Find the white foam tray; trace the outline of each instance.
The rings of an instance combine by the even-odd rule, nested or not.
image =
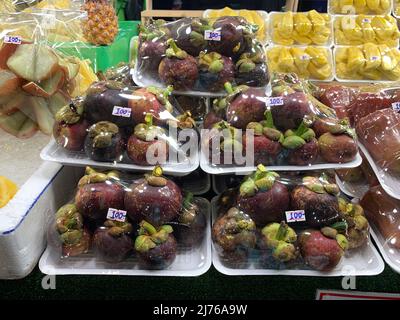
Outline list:
[[[361,199],[365,193],[369,190],[369,186],[366,180],[361,181],[357,183],[346,182],[341,180],[339,176],[335,173],[335,179],[336,183],[339,187],[342,192],[351,197]]]
[[[378,229],[373,225],[372,226],[371,231],[371,235],[375,242],[386,263],[392,268],[395,272],[400,273],[400,250],[394,249],[396,248],[391,248],[387,245],[385,244],[385,240],[382,236]]]
[[[250,264],[249,268],[243,269],[235,269],[224,266],[221,262],[218,254],[213,245],[212,248],[212,257],[214,267],[220,272],[226,275],[235,276],[246,276],[269,275],[305,276],[323,277],[346,276],[352,275],[355,276],[371,276],[380,274],[384,269],[384,262],[370,240],[364,247],[357,250],[343,257],[340,263],[331,271],[327,272],[323,272],[312,270],[303,269],[279,270],[258,268],[254,264]],[[211,202],[212,214],[212,221],[214,222],[217,216],[217,201],[218,197],[214,197]]]
[[[385,169],[377,165],[372,157],[364,145],[360,142],[358,142],[359,146],[361,150],[364,154],[372,169],[377,177],[379,182],[384,190],[391,196],[396,199],[400,199],[400,178],[392,174]]]
[[[356,157],[353,161],[346,163],[326,163],[314,164],[307,166],[295,166],[291,165],[273,166],[266,166],[268,170],[275,171],[306,171],[315,170],[332,169],[353,168],[359,166],[362,162],[362,158],[358,152]],[[238,174],[245,175],[250,173],[256,170],[256,166],[240,166],[228,165],[224,166],[214,165],[210,164],[209,160],[205,156],[205,155],[201,150],[200,155],[200,166],[202,170],[210,174]]]
[[[52,138],[47,146],[41,151],[40,155],[43,160],[61,163],[61,164],[73,166],[93,166],[101,168],[110,168],[120,170],[126,170],[142,172],[147,172],[153,170],[155,166],[141,166],[133,164],[125,163],[103,162],[99,162],[91,160],[86,156],[84,152],[74,152],[68,151],[58,146],[54,139]],[[196,153],[187,158],[185,162],[169,162],[162,166],[164,174],[175,176],[184,176],[196,170],[199,165],[199,155],[197,151]]]

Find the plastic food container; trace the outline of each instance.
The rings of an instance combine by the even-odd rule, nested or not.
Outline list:
[[[400,16],[400,2],[397,0],[393,0],[392,3],[392,13],[394,17],[398,19]]]
[[[369,186],[365,180],[358,182],[350,182],[341,180],[339,176],[336,173],[335,178],[336,184],[337,184],[342,192],[351,197],[360,199],[368,190]]]
[[[333,14],[389,14],[392,6],[390,0],[381,0],[367,1],[360,5],[358,5],[352,0],[348,1],[334,0],[328,0],[328,13]]]
[[[332,17],[327,14],[321,14],[314,10],[306,12],[271,12],[269,16],[269,35],[271,43],[278,45],[284,45],[288,46],[295,45],[319,45],[331,47],[333,44]]]
[[[390,47],[399,47],[399,39],[400,35],[396,19],[389,15],[339,15],[334,17],[333,27],[334,31],[335,45],[361,45],[365,43],[386,44]]]
[[[300,77],[305,79],[321,81],[332,81],[334,78],[332,53],[330,49],[325,47],[311,46],[302,46],[288,47],[275,45],[267,47],[268,67],[271,72],[285,72],[289,73],[294,72]]]
[[[71,178],[58,181],[62,184],[62,188],[55,191],[58,196],[55,209],[49,214],[54,217],[50,219],[48,235],[48,246],[39,263],[39,268],[43,273],[55,275],[62,274],[85,274],[108,275],[130,275],[153,276],[198,276],[206,272],[211,265],[210,205],[208,201],[202,198],[194,198],[192,201],[197,204],[200,211],[205,215],[206,223],[202,242],[191,248],[183,246],[178,241],[178,249],[176,257],[172,264],[162,270],[150,270],[142,268],[137,256],[127,258],[120,262],[106,262],[108,258],[102,257],[95,249],[91,248],[89,252],[78,255],[72,254],[78,247],[61,247],[59,241],[55,235],[54,214],[56,210],[66,203],[70,202],[71,196],[71,192],[65,192],[65,190],[69,190],[73,191],[80,177],[82,177],[82,169],[70,167],[64,167],[63,171],[66,171]],[[100,182],[96,183],[89,179],[90,188],[100,188]],[[99,238],[95,238],[100,228],[96,230],[93,242],[99,245]],[[81,178],[79,193],[83,191],[84,185]],[[122,177],[121,180],[114,180],[114,183],[125,183]],[[57,220],[57,225],[61,224],[59,214]],[[132,189],[127,189],[127,192],[136,192]],[[114,218],[108,216],[109,222]],[[133,180],[140,184],[141,180]],[[79,201],[85,201],[81,197]],[[133,249],[133,242],[130,243]],[[113,179],[107,180],[111,182]],[[122,243],[119,244],[123,247]]]

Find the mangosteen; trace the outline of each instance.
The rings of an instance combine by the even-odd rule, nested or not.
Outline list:
[[[213,27],[214,32],[219,32],[221,37],[220,41],[209,41],[208,46],[210,51],[214,51],[228,57],[239,57],[248,47],[249,42],[251,42],[251,36],[252,32],[249,30],[249,26],[244,18],[234,16],[224,16],[220,17],[214,22]]]
[[[103,173],[96,171],[90,167],[86,167],[85,175],[78,181],[78,189],[75,198],[75,202],[78,209],[84,218],[90,220],[98,222],[102,222],[106,220],[107,214],[110,208],[122,210],[124,209],[124,197],[125,191],[123,186],[119,181],[119,173],[115,171],[111,171]]]
[[[213,28],[208,23],[207,19],[197,18],[183,18],[173,24],[172,33],[173,38],[176,40],[178,47],[185,51],[192,56],[198,56],[201,51],[206,49],[207,43],[204,36],[204,32],[207,30],[211,30]]]
[[[202,90],[215,92],[223,90],[225,82],[233,82],[235,69],[231,58],[223,56],[218,53],[214,52],[207,53],[205,52],[201,52],[198,59],[199,71],[199,84]]]
[[[241,86],[234,88],[227,82],[224,87],[229,94],[226,98],[227,105],[226,112],[226,118],[228,123],[239,129],[245,129],[249,122],[261,122],[264,118],[264,113],[266,110],[266,98],[264,90],[260,88],[252,88],[245,86]]]
[[[303,184],[297,186],[292,190],[291,197],[291,204],[292,210],[305,210],[306,224],[311,227],[317,227],[328,226],[340,220],[340,216],[337,196],[339,193],[339,189],[337,185],[329,182],[324,175],[320,177],[321,178],[309,176],[303,178]]]
[[[321,156],[325,161],[333,163],[344,163],[353,161],[357,154],[358,150],[357,144],[353,136],[347,134],[339,134],[335,135],[328,132],[320,136],[318,140],[320,149]]]
[[[263,51],[262,45],[258,43],[255,48],[252,52],[247,52],[242,54],[236,64],[235,80],[238,85],[245,85],[253,87],[262,87],[267,85],[269,81],[269,75],[267,66],[265,62],[265,55]]]
[[[178,216],[177,223],[174,227],[174,234],[179,244],[187,248],[191,248],[202,245],[203,240],[205,235],[205,231],[207,224],[207,220],[205,215],[200,209],[196,202],[193,198],[193,194],[189,192],[184,197],[182,209]]]
[[[211,129],[214,125],[215,124],[223,120],[226,120],[226,115],[227,101],[225,96],[224,98],[214,99],[213,102],[212,108],[206,115],[204,119],[203,126],[204,129]]]
[[[150,269],[164,269],[169,267],[175,260],[177,251],[177,242],[173,235],[173,228],[169,225],[163,225],[157,228],[143,220],[140,224],[139,236],[135,239],[135,249],[138,254],[142,267]]]
[[[299,238],[300,250],[301,254],[307,265],[316,270],[321,271],[329,271],[335,268],[338,264],[348,246],[347,240],[345,236],[339,233],[334,229],[329,227],[325,227],[320,230],[306,230],[300,234]]]
[[[241,268],[247,266],[250,253],[255,248],[257,240],[256,230],[256,226],[253,220],[246,214],[237,208],[232,206],[224,215],[218,217],[214,223],[212,229],[212,239],[215,247],[220,257],[222,263],[232,268]]]
[[[158,71],[160,79],[167,85],[173,85],[175,89],[180,90],[192,90],[198,78],[198,68],[196,59],[185,51],[179,48],[173,39],[168,39],[167,44],[169,47],[166,52],[166,56],[161,60]]]
[[[89,125],[86,120],[82,116],[82,105],[80,101],[76,100],[76,101],[70,104],[63,107],[56,113],[55,117],[55,121],[53,129],[53,135],[57,144],[68,150],[73,151],[79,151],[83,149],[85,139]]]
[[[318,151],[319,153],[318,142],[315,136],[315,132],[309,126],[310,123],[307,124],[307,121],[303,120],[299,127],[294,131],[289,129],[285,133],[285,138],[283,139],[282,146],[288,150],[287,158],[288,164],[293,165],[306,166],[314,163],[318,158]]]
[[[89,132],[85,140],[85,152],[87,156],[91,159],[95,161],[111,162],[114,161],[119,162],[122,160],[125,144],[122,136],[119,132],[119,128],[114,124],[110,122],[105,121],[101,121],[93,125],[89,128]]]
[[[127,86],[133,86],[137,85],[133,82],[131,71],[131,66],[126,62],[121,62],[114,66],[113,66],[107,69],[104,73],[98,72],[98,74],[100,73],[99,79],[102,78],[101,80],[108,81],[113,81],[120,82]],[[157,71],[158,66],[157,64],[156,71]]]
[[[162,170],[160,167],[156,167],[151,174],[145,174],[144,178],[134,181],[125,196],[125,205],[128,215],[133,222],[138,222],[144,219],[152,224],[159,226],[165,223],[173,221],[178,215],[182,207],[182,194],[180,189],[173,181],[162,176]]]
[[[169,97],[173,90],[174,87],[170,86],[164,89],[153,87],[141,88],[134,91],[131,96],[128,103],[132,113],[132,118],[135,124],[144,123],[147,114],[151,114],[153,118],[154,123],[158,125],[165,124],[168,119],[172,118],[173,107],[169,101]]]
[[[74,204],[67,204],[62,207],[57,211],[56,216],[56,229],[59,235],[62,245],[62,257],[76,256],[88,252],[90,245],[90,233],[84,228],[83,223],[83,218],[76,205]]]
[[[103,226],[100,226],[95,232],[93,236],[93,242],[95,253],[103,260],[110,263],[117,263],[124,260],[133,252],[134,244],[131,234],[132,230],[132,225],[127,222],[122,222],[110,220],[106,220]]]
[[[122,83],[115,81],[100,81],[92,84],[87,91],[86,96],[83,102],[85,117],[90,124],[93,124],[102,121],[108,121],[114,123],[119,127],[130,126],[132,125],[132,116],[126,117],[113,114],[115,106],[123,108],[129,108],[128,103],[129,99],[126,97],[132,94],[131,90],[124,89],[125,85]]]
[[[253,219],[257,226],[262,227],[269,223],[282,221],[284,218],[285,211],[288,210],[290,203],[290,198],[289,193],[285,185],[275,179],[280,176],[276,173],[271,171],[267,171],[263,165],[258,165],[255,173],[245,178],[240,187],[239,194],[237,197],[237,202],[238,208],[247,214]]]
[[[142,123],[135,126],[134,132],[127,141],[127,154],[134,164],[145,166],[159,164],[163,164],[167,161],[169,152],[169,145],[166,139],[165,131],[160,127],[153,125],[153,118],[151,114],[147,114],[145,119],[146,123]]]
[[[321,118],[319,117],[314,121],[313,125],[313,129],[315,132],[317,137],[318,137],[328,132],[334,134],[339,134],[349,132],[351,135],[351,129],[349,123],[349,119],[347,118],[340,119],[334,118]]]

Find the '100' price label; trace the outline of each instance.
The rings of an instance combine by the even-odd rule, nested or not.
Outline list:
[[[267,105],[270,106],[280,106],[284,104],[283,99],[283,97],[271,97],[267,98]]]
[[[4,43],[7,43],[20,45],[22,42],[22,40],[20,36],[12,36],[6,35],[4,38]]]
[[[108,211],[107,215],[107,219],[121,222],[125,222],[126,218],[126,216],[127,212],[123,210],[113,209],[115,208],[109,208]]]
[[[221,33],[220,31],[210,30],[206,30],[204,34],[204,39],[210,41],[221,41]]]
[[[400,112],[400,102],[396,102],[392,103],[392,109],[397,112]]]
[[[305,211],[303,210],[296,210],[294,211],[286,211],[286,217],[287,223],[295,222],[306,221],[305,215]]]
[[[125,117],[129,118],[131,115],[131,108],[123,108],[125,107],[114,106],[113,110],[112,115],[123,117]]]

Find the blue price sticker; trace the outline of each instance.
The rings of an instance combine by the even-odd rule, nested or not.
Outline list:
[[[303,210],[296,210],[294,211],[286,211],[286,217],[287,223],[296,222],[306,221],[305,215],[305,211]]]
[[[283,99],[284,98],[280,96],[278,97],[271,97],[267,98],[267,105],[270,106],[280,106],[284,104]]]
[[[107,215],[107,219],[121,222],[125,222],[126,218],[127,212],[123,210],[113,209],[115,208],[109,208],[108,211]]]
[[[212,30],[206,30],[204,34],[204,39],[210,41],[221,41],[221,33],[220,31]]]
[[[22,38],[19,36],[14,36],[6,35],[4,38],[4,43],[14,44],[19,45],[22,43]]]
[[[131,108],[126,108],[118,106],[114,106],[113,110],[112,115],[123,117],[125,117],[129,118],[131,115]]]
[[[397,112],[400,112],[400,102],[396,102],[392,103],[392,109]]]

